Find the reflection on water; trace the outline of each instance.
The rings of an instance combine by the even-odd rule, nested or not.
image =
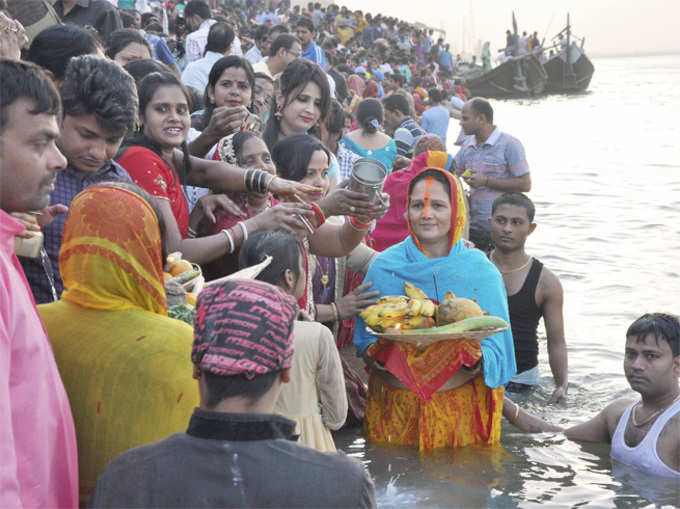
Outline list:
[[[547,362],[544,331],[540,329],[542,386],[532,394],[518,398],[520,405],[554,423],[568,425],[590,418],[615,398],[633,395],[622,374],[624,334],[632,320],[647,311],[680,312],[677,295],[680,284],[680,126],[672,112],[680,110],[680,56],[595,60],[596,71],[590,93],[579,96],[552,97],[531,101],[494,101],[495,121],[500,128],[519,138],[525,147],[534,185],[530,194],[537,207],[537,229],[528,242],[528,250],[560,276],[565,292],[565,323],[569,352],[569,392],[567,405],[548,407],[546,403],[552,391],[552,379]],[[358,432],[345,432],[337,437],[338,447],[365,462],[374,477],[381,507],[575,507],[641,507],[658,505],[680,505],[677,484],[646,478],[619,465],[612,469],[608,445],[572,443],[559,434],[522,435],[504,421],[501,445],[440,452],[423,456],[412,450],[376,447],[365,443]],[[455,139],[459,127],[452,123],[448,138]]]

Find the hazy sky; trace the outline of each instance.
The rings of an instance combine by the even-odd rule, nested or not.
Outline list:
[[[680,53],[680,0],[563,0],[336,0],[337,4],[374,13],[390,14],[412,22],[419,21],[435,28],[444,28],[447,32],[447,38],[456,53],[465,44],[469,48],[477,40],[490,40],[493,54],[497,49],[505,46],[505,30],[511,27],[511,16],[514,9],[517,18],[519,31],[538,32],[540,39],[546,34],[549,39],[566,24],[566,12],[570,11],[573,30],[579,35],[586,38],[586,50],[593,56],[667,53],[674,52]]]

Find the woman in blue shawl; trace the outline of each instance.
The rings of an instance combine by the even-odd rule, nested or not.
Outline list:
[[[504,386],[516,372],[511,331],[501,332],[481,341],[463,340],[436,343],[422,352],[405,343],[377,341],[377,337],[368,333],[364,321],[358,316],[353,339],[359,356],[363,356],[370,368],[369,387],[364,432],[368,439],[374,442],[413,446],[423,450],[441,447],[459,447],[475,443],[491,443],[499,440]],[[433,299],[438,301],[449,289],[457,296],[476,300],[482,309],[509,322],[506,292],[500,273],[481,251],[467,248],[461,239],[465,221],[465,208],[461,183],[447,171],[427,167],[410,182],[406,209],[410,236],[380,254],[372,263],[365,277],[382,296],[403,294],[405,280],[417,286]],[[431,383],[426,387],[412,384],[419,375]],[[390,366],[398,365],[403,369],[390,371]],[[401,362],[394,362],[394,355],[400,356]],[[470,366],[470,358],[479,362]]]

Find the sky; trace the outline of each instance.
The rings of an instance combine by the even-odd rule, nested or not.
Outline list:
[[[514,9],[520,33],[525,30],[530,33],[537,31],[541,40],[545,35],[547,41],[566,25],[566,14],[570,12],[572,28],[577,35],[585,38],[585,49],[590,56],[616,56],[676,53],[680,54],[680,0],[561,0],[335,0],[337,4],[375,14],[380,13],[396,16],[411,22],[419,21],[435,28],[444,28],[447,32],[446,39],[451,44],[453,52],[469,52],[476,41],[490,41],[493,54],[505,45],[505,30],[511,28],[511,16]]]

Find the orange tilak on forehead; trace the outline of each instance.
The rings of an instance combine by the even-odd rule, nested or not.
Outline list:
[[[432,182],[433,184],[434,178],[430,176],[426,178],[426,183],[424,195],[424,217],[429,217],[430,197],[430,189]]]

